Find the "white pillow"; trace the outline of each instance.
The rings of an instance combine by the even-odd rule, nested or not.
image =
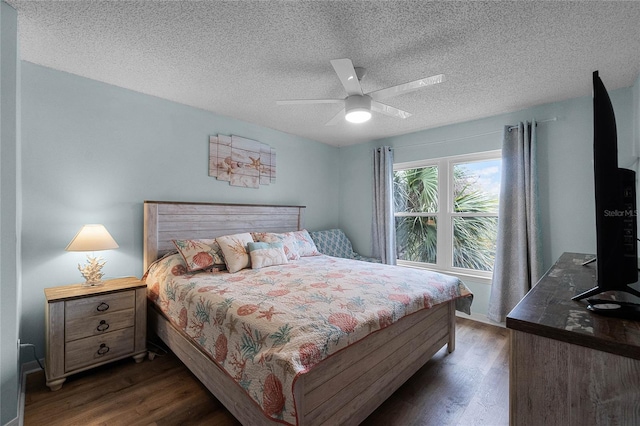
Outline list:
[[[237,234],[219,237],[216,239],[223,253],[225,262],[228,270],[231,274],[242,269],[250,267],[250,257],[248,253],[248,243],[253,242],[252,234],[246,233]]]
[[[306,229],[302,229],[304,230],[287,233],[293,236],[295,243],[296,249],[300,257],[315,256],[321,255],[309,233]]]

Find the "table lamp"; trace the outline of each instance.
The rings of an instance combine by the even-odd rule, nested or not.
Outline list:
[[[99,224],[90,224],[83,226],[65,249],[67,251],[86,251],[91,252],[118,248],[118,245],[103,225]],[[84,285],[91,286],[101,285],[103,274],[100,269],[107,263],[102,258],[87,254],[87,259],[88,263],[83,267],[78,263],[78,269],[86,280]]]

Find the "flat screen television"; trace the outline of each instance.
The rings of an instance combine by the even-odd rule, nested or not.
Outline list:
[[[572,300],[580,300],[607,291],[623,291],[640,297],[640,293],[627,285],[638,282],[636,195],[635,171],[618,167],[617,132],[614,111],[607,91],[596,70],[593,77],[594,141],[594,166],[596,221],[596,287],[575,296]]]

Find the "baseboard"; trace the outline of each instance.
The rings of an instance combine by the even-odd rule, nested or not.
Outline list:
[[[20,421],[20,417],[17,417],[13,419],[5,424],[5,426],[17,426],[21,425]]]
[[[457,311],[456,312],[456,316],[467,319],[491,325],[505,328],[506,326],[504,322],[498,323],[491,320],[485,315],[473,313],[470,315]]]
[[[4,426],[23,426],[24,418],[24,410],[26,395],[26,387],[27,375],[34,372],[41,370],[40,366],[37,361],[31,361],[26,363],[22,364],[21,369],[21,379],[19,383],[18,410],[18,417],[9,422]],[[44,359],[40,360],[43,365]]]

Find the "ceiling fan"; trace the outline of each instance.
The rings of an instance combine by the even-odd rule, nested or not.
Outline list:
[[[347,93],[347,97],[343,99],[307,99],[279,100],[275,102],[279,105],[308,104],[337,103],[343,103],[345,108],[338,112],[326,125],[336,125],[343,117],[348,121],[355,123],[362,123],[371,119],[371,110],[385,115],[405,119],[413,114],[380,102],[380,99],[407,93],[442,82],[446,79],[443,74],[436,75],[391,87],[370,92],[365,94],[362,89],[360,82],[366,72],[365,68],[355,67],[350,59],[336,59],[330,61]]]

